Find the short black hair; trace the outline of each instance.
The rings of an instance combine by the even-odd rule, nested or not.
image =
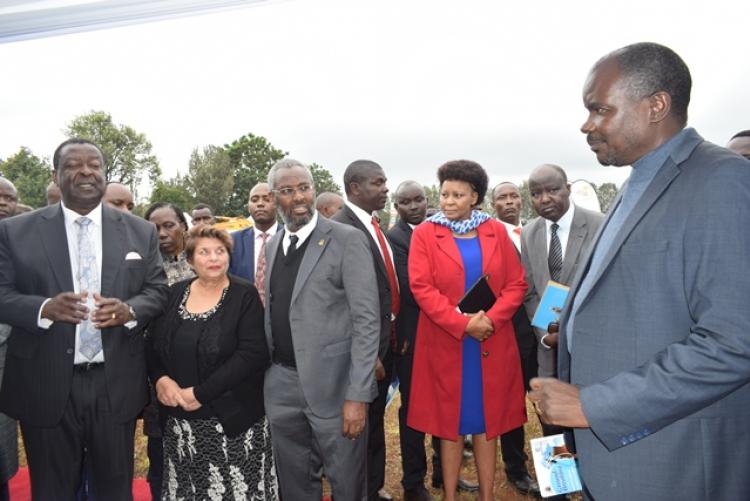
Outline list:
[[[208,204],[204,203],[199,203],[195,205],[192,210],[193,211],[204,209],[209,209],[213,214],[213,211],[211,207]]]
[[[465,182],[471,185],[472,189],[478,194],[476,205],[481,205],[486,194],[489,180],[486,171],[476,162],[469,160],[454,160],[445,163],[439,167],[437,173],[439,182],[441,186],[446,180],[456,180]]]
[[[70,138],[59,145],[54,152],[53,157],[53,168],[56,172],[59,166],[61,151],[67,146],[73,144],[85,144],[93,146],[98,150],[101,156],[104,163],[106,163],[106,159],[104,154],[100,147],[95,143],[87,139],[79,138]]]
[[[734,138],[746,137],[750,137],[750,129],[746,130],[744,130],[737,133],[729,139],[731,140],[729,141],[736,139]]]
[[[496,191],[502,186],[508,185],[513,186],[516,190],[520,191],[519,187],[514,183],[510,181],[503,181],[494,186],[492,190],[492,198],[494,202],[494,200],[496,196]]]
[[[622,74],[627,80],[627,91],[633,98],[642,99],[662,91],[670,95],[672,103],[671,112],[684,126],[687,122],[692,83],[690,72],[686,64],[678,54],[668,47],[653,42],[643,42],[629,45],[621,48],[604,57],[600,62],[606,59],[613,58],[617,63]]]
[[[368,178],[371,171],[377,169],[383,170],[379,164],[370,160],[357,160],[349,164],[344,173],[344,178],[343,178],[345,193],[348,194],[351,192],[350,187],[351,182],[361,184]]]
[[[172,210],[180,221],[186,230],[188,229],[188,224],[183,212],[176,204],[169,202],[156,202],[151,205],[146,211],[144,215],[145,220],[149,221],[152,214],[155,211],[162,208],[168,208]]]

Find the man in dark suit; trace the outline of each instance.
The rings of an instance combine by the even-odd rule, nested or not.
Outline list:
[[[366,497],[367,475],[366,470],[367,436],[365,432],[368,403],[376,397],[374,373],[380,334],[380,322],[375,275],[366,238],[359,230],[322,218],[314,209],[314,187],[311,173],[305,165],[291,158],[276,163],[269,173],[269,184],[276,198],[286,226],[269,242],[266,253],[269,270],[265,285],[267,300],[265,314],[266,336],[273,362],[266,374],[264,386],[265,406],[270,426],[282,498],[288,500],[320,500],[322,492],[320,473],[321,467],[329,481],[335,501],[360,501]]]
[[[395,192],[395,205],[399,218],[396,223],[387,233],[393,252],[393,258],[398,279],[400,294],[400,309],[396,321],[396,345],[394,367],[398,378],[401,397],[401,405],[399,409],[399,435],[403,472],[402,483],[405,501],[421,501],[433,499],[423,485],[427,469],[424,441],[425,434],[407,426],[408,409],[413,361],[413,351],[419,314],[419,308],[411,292],[408,276],[408,254],[413,228],[424,220],[426,216],[427,201],[424,188],[414,181],[405,181],[398,186]]]
[[[147,398],[143,327],[162,310],[167,291],[154,225],[101,204],[105,186],[104,158],[99,148],[88,140],[72,139],[61,144],[53,155],[54,178],[62,193],[62,203],[0,222],[0,321],[13,326],[8,347],[5,376],[0,394],[0,410],[20,420],[31,477],[34,500],[73,499],[80,477],[83,449],[90,460],[89,489],[94,499],[131,500],[135,416],[143,409]]]
[[[265,302],[263,284],[266,271],[266,266],[264,254],[266,244],[282,226],[276,222],[276,203],[267,183],[259,183],[250,190],[248,205],[248,211],[253,220],[253,227],[232,233],[233,247],[230,263],[229,273],[239,276],[255,284],[261,296],[261,300]]]
[[[525,442],[525,435],[523,426],[502,435],[500,442],[507,480],[520,492],[536,496],[540,495],[538,483],[529,474],[526,466],[527,456],[524,450]],[[494,187],[492,194],[492,203],[498,219],[502,222],[520,255],[521,249],[521,238],[522,228],[520,219],[523,202],[519,188],[515,184],[508,182],[503,182]],[[530,379],[537,376],[537,341],[526,312],[525,306],[521,305],[512,319],[520,356],[525,388],[528,392]]]
[[[581,263],[560,322],[559,380],[532,380],[532,397],[546,422],[573,428],[580,472],[587,498],[611,501],[639,499],[690,499],[695,501],[746,499],[750,490],[750,438],[747,427],[750,404],[750,315],[745,292],[750,289],[750,162],[702,139],[694,129],[686,128],[692,76],[683,60],[672,49],[653,43],[637,43],[614,51],[595,63],[583,88],[583,102],[589,114],[581,129],[602,165],[632,166],[631,174],[618,195],[588,256]]]
[[[386,450],[384,426],[385,405],[393,368],[393,347],[395,343],[395,320],[400,303],[392,251],[379,225],[375,213],[384,208],[388,198],[387,180],[383,169],[375,162],[368,160],[357,160],[348,166],[344,174],[344,186],[347,197],[345,207],[330,219],[355,227],[367,236],[377,280],[381,323],[380,328],[380,344],[376,370],[376,378],[378,382],[378,396],[368,408],[368,500],[391,499],[382,489],[385,482],[385,470]]]

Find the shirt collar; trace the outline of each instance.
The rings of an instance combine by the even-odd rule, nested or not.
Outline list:
[[[264,232],[258,228],[253,228],[253,232],[255,240],[262,239],[262,234],[264,233],[267,235],[267,239],[275,235],[278,230],[278,224],[274,223],[273,225]]]
[[[347,200],[345,202],[346,206],[350,208],[361,222],[368,228],[370,227],[367,225],[372,225],[372,221],[373,215],[372,213],[368,213],[364,210],[351,202]]]
[[[640,158],[632,164],[632,171],[628,183],[631,186],[642,184],[648,184],[656,175],[667,159],[681,142],[683,137],[691,130],[687,128],[682,130],[673,136],[667,141]]]
[[[571,227],[575,209],[575,205],[571,202],[569,207],[565,214],[559,218],[559,220],[555,222],[545,218],[545,224],[548,231],[553,223],[557,223],[558,227],[558,235],[561,231],[563,233],[567,233]]]
[[[498,218],[498,221],[502,223],[508,230],[509,233],[512,232],[517,229],[522,228],[522,224],[516,225],[514,225],[510,223],[508,223]]]
[[[101,201],[97,206],[84,216],[66,207],[62,201],[60,202],[63,212],[64,218],[66,225],[73,225],[79,217],[88,217],[95,226],[101,227],[102,221],[102,206]]]
[[[295,232],[291,232],[287,228],[284,235],[284,240],[286,240],[288,245],[290,240],[290,236],[295,235],[298,237],[297,248],[298,248],[303,244],[313,231],[317,224],[318,219],[318,215],[317,211],[315,211],[310,221]]]

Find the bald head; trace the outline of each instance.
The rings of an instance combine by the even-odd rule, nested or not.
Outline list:
[[[750,160],[750,130],[744,130],[734,135],[731,139],[727,145],[727,148],[736,153]]]
[[[330,192],[322,192],[316,199],[316,210],[326,218],[330,218],[344,207],[344,199],[338,194]]]
[[[0,177],[0,220],[15,215],[18,202],[17,189],[11,181],[4,177]]]
[[[399,216],[399,218],[412,225],[418,225],[426,218],[427,200],[425,191],[422,185],[412,180],[407,180],[398,185],[395,192],[394,199],[394,205]]]
[[[134,198],[132,193],[126,185],[120,183],[112,182],[107,185],[103,199],[104,202],[110,207],[124,212],[131,213],[134,207]]]
[[[276,224],[276,205],[275,198],[271,192],[269,184],[262,182],[255,185],[250,191],[248,203],[248,211],[253,220],[255,227],[261,231],[266,232],[272,225]],[[275,178],[275,173],[272,177],[269,173],[269,177]]]

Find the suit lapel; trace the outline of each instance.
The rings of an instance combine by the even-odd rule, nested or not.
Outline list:
[[[310,275],[323,252],[330,240],[331,225],[323,216],[319,216],[317,225],[309,237],[307,245],[295,282],[290,303],[290,306],[294,304],[296,298]]]
[[[482,255],[482,270],[485,275],[490,266],[491,261],[494,257],[495,252],[497,245],[497,236],[494,230],[495,226],[491,224],[481,224],[477,229]],[[503,225],[502,230],[506,231]]]
[[[597,283],[613,260],[619,251],[625,241],[639,222],[666,190],[675,178],[679,175],[680,171],[678,167],[670,157],[666,165],[660,170],[656,177],[639,200],[615,236],[611,245],[603,259],[598,271],[592,282],[590,291],[593,291]],[[585,297],[580,300],[581,306],[586,299]],[[611,219],[608,217],[607,222]]]
[[[530,238],[530,249],[533,249],[532,264],[535,271],[535,276],[538,269],[541,273],[540,280],[535,284],[539,294],[543,294],[545,288],[550,278],[549,271],[547,246],[546,237],[546,223],[544,218],[538,216]]]
[[[463,268],[463,262],[457,246],[452,236],[451,230],[446,227],[439,225],[435,225],[435,235],[437,239],[438,248],[443,252],[460,267]]]
[[[343,210],[352,225],[361,231],[363,231],[367,238],[370,245],[370,249],[373,256],[377,272],[387,279],[387,272],[385,266],[384,258],[383,258],[379,247],[379,243],[374,240],[369,231],[353,211],[346,205]]]
[[[39,223],[40,237],[55,277],[59,290],[72,292],[74,289],[68,244],[63,213],[59,203],[44,210]]]
[[[574,206],[574,213],[566,247],[565,257],[563,262],[563,266],[561,272],[561,281],[565,284],[569,284],[572,277],[573,271],[587,234],[586,220],[582,212],[581,212]]]
[[[128,251],[125,244],[125,229],[121,213],[104,205],[102,207],[102,256],[101,279],[101,295],[104,297],[112,297],[116,296],[115,285],[117,276],[125,260],[125,256]]]
[[[267,250],[266,269],[266,279],[264,285],[266,298],[270,298],[270,279],[279,247],[284,237],[284,229],[282,226],[273,238],[267,241],[266,252]],[[266,308],[270,308],[270,301],[266,300]]]
[[[243,236],[243,246],[247,254],[243,258],[243,262],[240,267],[247,267],[248,271],[248,276],[252,276],[253,274],[255,264],[254,261],[254,249],[255,229],[251,227]]]

